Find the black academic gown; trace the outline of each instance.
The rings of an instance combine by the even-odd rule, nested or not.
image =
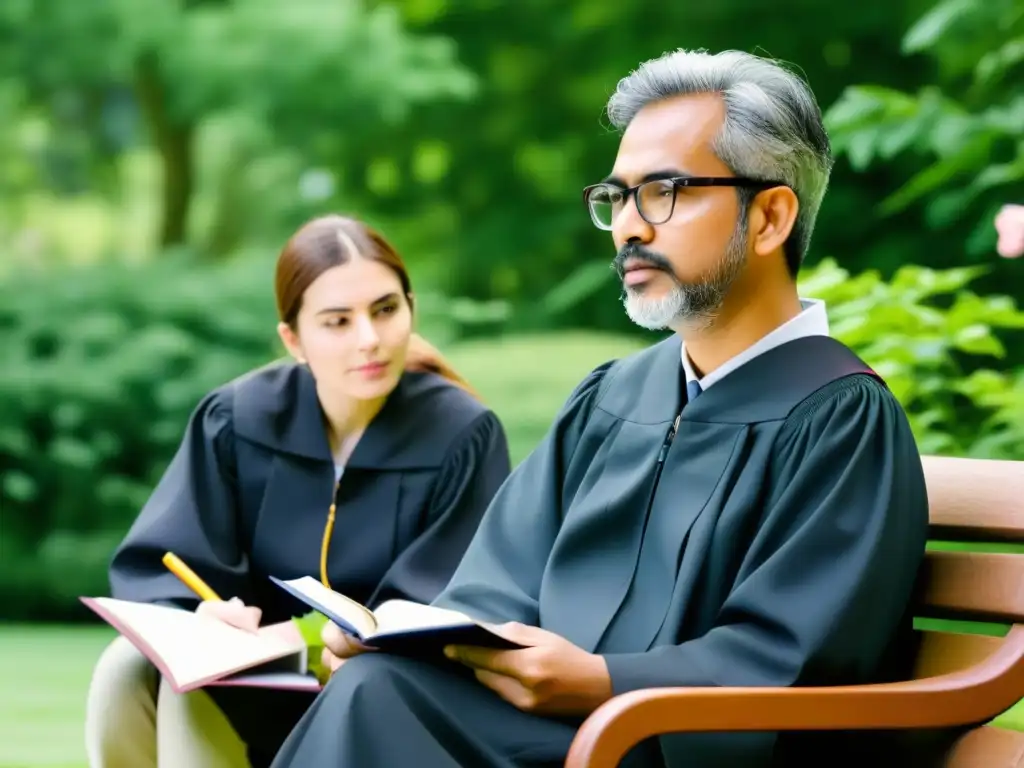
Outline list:
[[[335,487],[334,468],[313,377],[305,366],[279,361],[218,388],[202,400],[189,421],[180,448],[112,560],[110,576],[113,597],[129,600],[171,603],[192,609],[198,598],[162,565],[165,551],[174,551],[224,598],[233,596],[262,609],[265,625],[307,613],[309,609],[275,585],[266,577],[292,578],[308,575],[318,579],[322,538]],[[337,487],[337,508],[326,566],[331,587],[372,607],[391,597],[430,602],[448,582],[493,495],[511,471],[505,431],[494,413],[461,389],[433,373],[406,373],[355,447]],[[246,739],[272,754],[309,699],[270,691],[208,688]],[[273,701],[292,711],[283,714]]]
[[[748,362],[686,405],[677,337],[594,372],[572,393],[546,438],[500,490],[452,581],[435,603],[491,621],[517,621],[553,631],[606,660],[614,693],[661,686],[782,686],[852,684],[891,679],[907,672],[911,626],[907,608],[926,543],[928,512],[922,465],[905,414],[891,393],[847,348],[825,336],[789,342]],[[467,676],[433,665],[370,653],[343,665],[279,753],[274,768],[314,765],[370,768],[409,764],[427,768],[561,765],[579,721],[524,715]],[[829,766],[841,755],[871,753],[861,734],[834,752],[843,735],[698,734],[666,736],[633,751],[630,764],[686,768],[789,765],[804,757]]]

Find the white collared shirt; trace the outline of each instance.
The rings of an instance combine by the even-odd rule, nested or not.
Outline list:
[[[747,362],[773,348],[802,337],[813,336],[830,336],[830,330],[824,301],[812,299],[801,299],[802,311],[795,317],[778,327],[751,346],[726,362],[702,378],[697,377],[683,343],[681,357],[687,382],[697,380],[703,391]]]

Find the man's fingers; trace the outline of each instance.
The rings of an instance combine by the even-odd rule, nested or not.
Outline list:
[[[530,711],[535,704],[536,699],[533,693],[515,679],[486,670],[478,669],[474,674],[479,682],[493,691],[503,699],[519,709],[525,711]]]
[[[511,677],[516,677],[519,671],[518,656],[519,651],[498,650],[474,646],[449,646],[445,648],[445,656],[476,670],[484,670]]]
[[[551,641],[551,633],[539,628],[517,622],[509,622],[501,624],[485,624],[484,626],[495,634],[506,639],[524,646],[531,646],[544,644]]]
[[[375,650],[364,645],[332,622],[328,622],[324,627],[321,633],[321,638],[324,644],[328,648],[337,656],[341,658],[347,658],[363,652]]]
[[[321,634],[321,638],[327,648],[335,655],[341,657],[347,656],[351,653],[349,639],[346,633],[341,630],[342,629],[332,622],[328,622],[324,627]]]
[[[325,648],[321,652],[321,660],[320,658],[321,667],[328,669],[333,673],[336,669],[340,667],[345,660],[335,655],[328,649]]]

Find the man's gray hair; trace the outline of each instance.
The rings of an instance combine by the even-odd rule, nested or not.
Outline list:
[[[715,54],[681,49],[643,63],[638,69],[620,80],[606,107],[612,126],[623,131],[644,106],[681,94],[720,93],[726,108],[725,121],[712,149],[735,175],[787,184],[799,199],[799,212],[785,250],[789,271],[795,276],[808,250],[815,221],[827,187],[834,160],[817,101],[805,81],[776,62],[740,51],[726,51]],[[740,200],[744,213],[757,190],[739,188]]]

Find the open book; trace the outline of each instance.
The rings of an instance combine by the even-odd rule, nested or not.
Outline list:
[[[307,649],[304,642],[279,631],[276,625],[265,626],[255,633],[233,627],[219,620],[174,607],[99,597],[82,597],[82,601],[130,642],[155,666],[176,692],[182,693],[206,686],[248,686],[296,690],[318,691],[320,686],[315,676],[307,672]]]
[[[384,602],[373,611],[359,603],[324,586],[317,580],[308,576],[285,581],[271,576],[272,581],[315,610],[322,614],[366,645],[384,652],[414,656],[431,656],[440,655],[445,645],[473,645],[494,648],[518,648],[522,646],[498,635],[485,625],[459,612],[409,601],[395,599]]]

